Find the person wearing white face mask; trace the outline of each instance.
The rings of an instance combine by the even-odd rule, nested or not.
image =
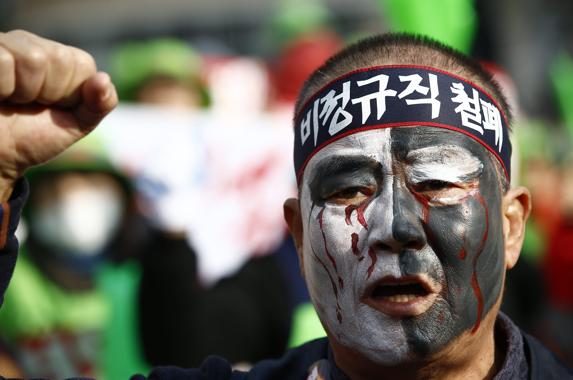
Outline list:
[[[94,264],[102,255],[117,231],[122,214],[123,202],[122,190],[115,179],[107,174],[95,172],[87,173],[65,172],[41,179],[34,194],[33,205],[30,214],[31,223],[30,228],[31,235],[38,244],[53,252],[63,262],[76,266],[72,269],[80,273],[90,274],[94,268]]]
[[[105,293],[99,281],[99,274],[117,239],[125,214],[129,193],[127,183],[107,161],[93,138],[82,142],[46,166],[30,172],[29,179],[33,186],[25,213],[29,221],[27,239],[13,277],[14,282],[7,293],[4,307],[0,313],[0,329],[26,377],[61,378],[80,375],[98,377],[104,375],[101,365],[103,338],[113,310],[109,295]]]

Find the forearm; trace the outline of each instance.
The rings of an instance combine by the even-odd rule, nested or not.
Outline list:
[[[18,251],[18,242],[16,238],[15,233],[20,217],[21,211],[27,198],[29,190],[27,181],[21,178],[10,190],[11,196],[4,200],[0,204],[0,298],[0,306],[3,300],[3,295],[7,287],[13,272]]]
[[[12,194],[15,185],[15,181],[12,179],[7,178],[3,177],[0,174],[0,202],[5,202],[9,200]]]

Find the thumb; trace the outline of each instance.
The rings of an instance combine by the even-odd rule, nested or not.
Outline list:
[[[115,108],[118,102],[117,92],[108,74],[103,72],[98,72],[86,80],[82,86],[81,91],[81,102],[73,113],[78,123],[79,127],[82,132],[87,133],[94,129],[105,116]]]

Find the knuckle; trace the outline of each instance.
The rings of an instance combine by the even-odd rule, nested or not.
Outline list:
[[[5,35],[12,36],[26,37],[28,38],[34,36],[33,34],[25,30],[21,29],[15,29],[5,33]]]
[[[7,38],[11,40],[19,41],[23,43],[35,43],[43,39],[37,35],[25,30],[20,29],[16,29],[11,31],[10,31],[3,34],[5,38]]]
[[[43,49],[37,47],[33,47],[29,49],[24,57],[22,57],[24,64],[31,69],[37,69],[41,68],[46,64],[47,60],[47,55]]]
[[[91,74],[96,72],[97,66],[95,60],[92,55],[82,50],[77,49],[76,54],[76,61],[77,67],[79,67],[82,72]]]
[[[62,67],[64,67],[70,64],[70,54],[69,49],[64,46],[56,46],[51,52],[51,57],[50,57],[52,65],[53,64]]]
[[[7,71],[13,71],[15,62],[14,61],[14,57],[7,51],[3,49],[0,49],[0,70],[2,73],[2,75],[6,75]]]

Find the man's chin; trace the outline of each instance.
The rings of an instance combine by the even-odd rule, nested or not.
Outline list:
[[[440,351],[470,326],[466,326],[457,318],[455,318],[452,312],[445,304],[441,298],[431,306],[426,312],[411,318],[404,318],[401,322],[407,339],[408,345],[414,357],[418,359],[422,359],[430,357]]]
[[[366,346],[363,344],[359,344],[356,342],[347,342],[340,348],[347,353],[352,353],[347,357],[353,357],[358,362],[365,361],[378,366],[393,366],[410,363],[416,359],[416,355],[409,350],[407,346],[388,345],[378,346],[374,345]]]

